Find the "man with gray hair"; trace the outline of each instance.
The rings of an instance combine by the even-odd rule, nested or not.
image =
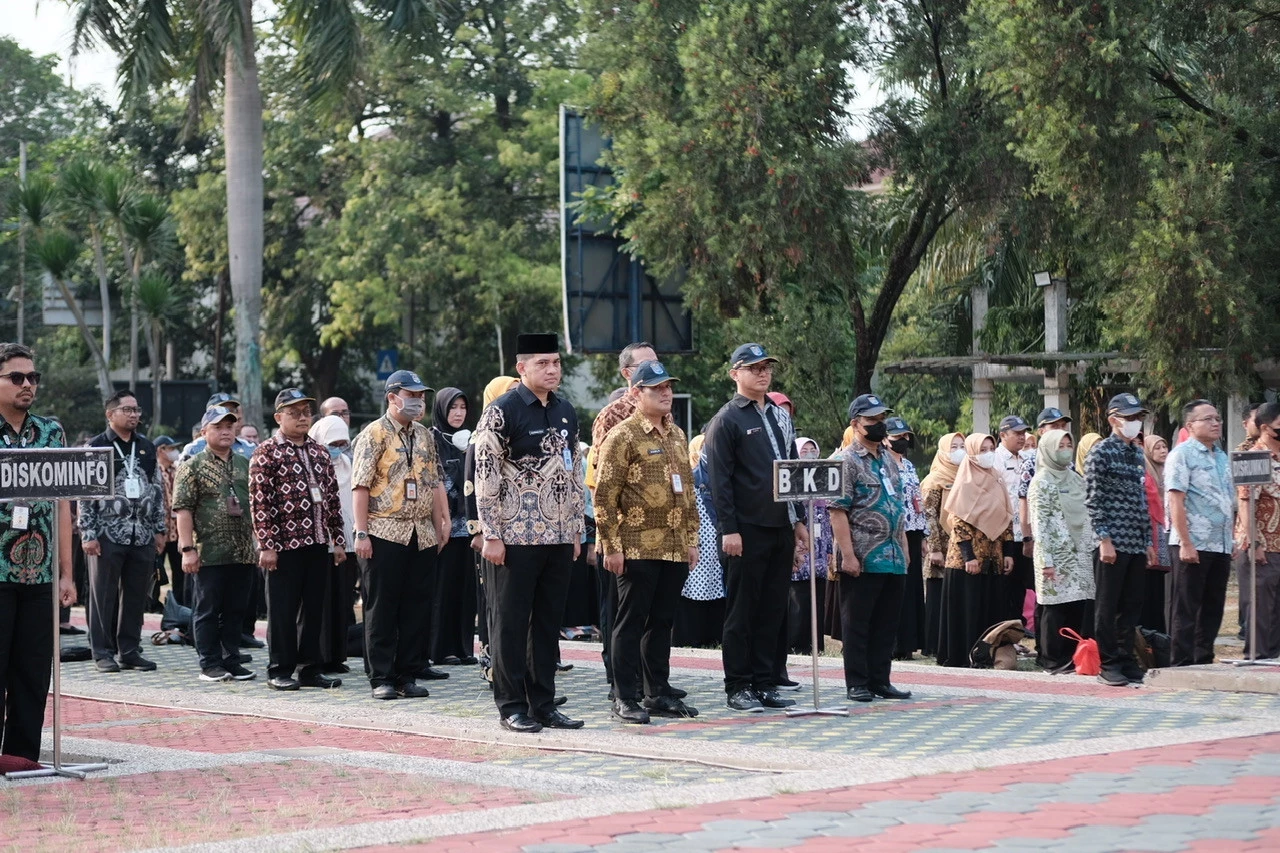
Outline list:
[[[344,399],[334,396],[325,399],[320,405],[320,414],[322,418],[331,415],[335,415],[341,418],[349,428],[351,417],[350,407]]]

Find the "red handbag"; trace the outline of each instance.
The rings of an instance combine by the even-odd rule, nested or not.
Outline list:
[[[1077,647],[1073,655],[1074,670],[1078,674],[1088,676],[1098,676],[1101,672],[1100,655],[1096,640],[1083,638],[1074,629],[1063,627],[1059,632],[1061,636],[1077,641]]]

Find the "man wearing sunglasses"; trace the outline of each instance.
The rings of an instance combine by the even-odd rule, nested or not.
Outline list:
[[[57,591],[62,607],[73,605],[76,595],[71,573],[71,531],[70,510],[68,502],[37,501],[33,502],[0,502],[0,753],[35,761],[39,757],[46,700],[51,675],[53,631],[51,616],[54,574],[49,546],[54,512],[59,514],[60,541]],[[0,447],[9,448],[64,447],[64,432],[56,420],[30,414],[41,375],[34,370],[34,354],[28,347],[14,343],[0,343]]]
[[[124,669],[151,671],[157,666],[140,654],[140,642],[144,608],[155,569],[156,555],[163,552],[167,541],[167,513],[164,499],[163,478],[154,445],[137,431],[141,410],[132,391],[119,391],[104,402],[108,429],[89,440],[88,446],[109,448],[113,451],[115,471],[114,496],[105,500],[81,501],[78,522],[85,555],[98,558],[89,567],[90,602],[88,613],[90,645],[98,671],[114,673]]]

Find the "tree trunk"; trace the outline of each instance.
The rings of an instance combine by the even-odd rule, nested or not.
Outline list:
[[[102,235],[96,224],[91,224],[90,229],[94,249],[95,271],[99,280],[100,299],[102,303],[103,331],[102,335],[101,356],[109,370],[112,352],[111,342],[112,328],[110,304],[109,283],[106,267]],[[114,392],[108,391],[107,396]]]
[[[89,328],[80,305],[71,292],[65,280],[58,277],[53,277],[69,309],[72,313],[97,369],[100,388],[104,400],[112,395],[114,391],[110,377],[108,367],[101,349],[95,340]]]
[[[152,384],[152,424],[153,430],[162,424],[162,376],[159,355],[161,348],[161,332],[159,323],[152,319],[149,323],[148,347],[151,362]]]
[[[138,284],[140,275],[141,251],[135,256],[129,245],[122,225],[118,225],[117,234],[130,276],[130,294],[129,299],[130,321],[130,389],[137,391],[139,380],[139,319]]]
[[[228,281],[228,274],[225,269],[218,273],[217,282],[217,309],[215,318],[214,339],[213,343],[214,359],[213,380],[216,387],[221,385],[224,366],[224,354],[225,318],[227,311],[226,301]]]
[[[260,342],[260,326],[264,230],[263,198],[264,194],[262,102],[251,24],[242,35],[243,56],[230,46],[225,57],[224,135],[226,151],[228,249],[235,332],[235,374],[244,418],[251,423],[262,423],[262,374]],[[235,0],[242,5],[244,21],[252,21],[250,0]]]

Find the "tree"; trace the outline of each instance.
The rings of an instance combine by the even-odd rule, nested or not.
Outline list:
[[[101,351],[103,360],[109,371],[112,361],[112,318],[110,276],[107,268],[105,236],[107,208],[126,205],[130,190],[127,180],[120,172],[104,168],[101,164],[83,159],[76,159],[63,167],[59,174],[59,186],[62,202],[89,231],[102,308],[103,324]]]
[[[104,399],[114,393],[108,368],[101,349],[90,330],[78,301],[68,285],[67,274],[79,256],[81,251],[73,236],[64,230],[55,228],[51,230],[38,230],[33,253],[40,264],[49,274],[58,288],[75,319],[85,344],[98,369],[99,388]]]
[[[133,284],[136,303],[143,316],[147,319],[149,349],[152,359],[151,373],[153,410],[152,415],[152,425],[163,424],[161,384],[162,375],[158,358],[161,348],[162,336],[176,308],[173,285],[168,277],[160,273],[150,271],[139,276]]]

